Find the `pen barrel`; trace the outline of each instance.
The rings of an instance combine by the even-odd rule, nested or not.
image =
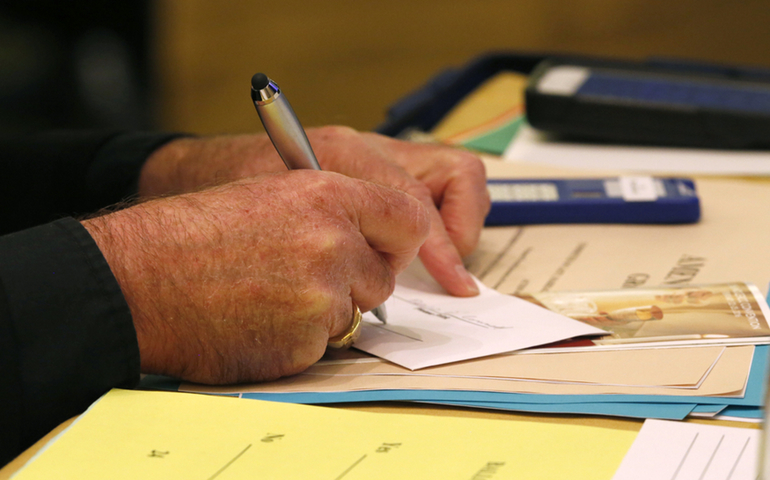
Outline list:
[[[283,95],[279,94],[270,102],[265,104],[255,103],[257,111],[273,144],[289,170],[300,169],[312,169],[317,170],[321,169],[304,131],[289,103]]]

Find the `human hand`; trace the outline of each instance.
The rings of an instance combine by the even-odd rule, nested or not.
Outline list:
[[[364,311],[381,304],[393,291],[396,275],[414,259],[430,228],[427,210],[414,198],[396,190],[329,172],[294,171],[246,179],[195,193],[157,199],[83,222],[104,254],[123,291],[136,326],[143,371],[206,383],[229,383],[272,379],[301,372],[323,355],[328,339],[346,330],[352,321],[353,301]]]
[[[431,233],[420,251],[420,257],[428,270],[447,291],[457,296],[471,296],[479,292],[463,266],[462,257],[472,252],[476,245],[490,204],[483,164],[476,155],[447,147],[398,141],[374,133],[361,133],[346,127],[323,127],[308,130],[308,135],[322,168],[397,188],[418,198],[430,211]],[[267,172],[286,171],[284,166],[266,135],[243,135],[178,140],[161,149],[147,161],[140,180],[140,194],[145,195],[190,191],[207,184],[219,183]]]
[[[462,263],[462,257],[470,254],[476,247],[490,204],[484,165],[478,157],[470,152],[443,146],[400,141],[374,133],[363,133],[344,127],[327,127],[308,132],[322,168],[342,173],[349,176],[395,187],[416,197],[427,207],[431,217],[431,233],[420,250],[419,256],[427,270],[449,293],[459,296],[470,296],[478,294],[478,288]]]

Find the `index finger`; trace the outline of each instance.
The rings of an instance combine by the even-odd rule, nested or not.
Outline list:
[[[486,170],[484,164],[478,155],[467,151],[442,145],[411,143],[370,134],[370,141],[375,141],[389,148],[398,163],[430,190],[433,201],[439,210],[445,229],[461,256],[469,255],[475,248],[491,205],[486,182]]]
[[[476,247],[491,204],[486,182],[486,173],[484,165],[476,155],[456,150],[449,152],[442,149],[433,151],[435,155],[448,156],[448,161],[443,163],[436,161],[437,167],[424,173],[420,180],[427,185],[432,192],[441,192],[441,198],[436,202],[447,233],[461,256],[469,255]]]

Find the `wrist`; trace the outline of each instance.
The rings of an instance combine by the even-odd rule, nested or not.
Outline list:
[[[170,142],[157,150],[147,159],[140,174],[139,183],[139,194],[143,197],[149,197],[190,192],[240,179],[265,173],[285,171],[285,167],[266,135],[238,135],[195,138],[183,138]]]
[[[155,330],[158,326],[151,320],[158,317],[159,312],[154,311],[151,293],[154,287],[150,273],[151,269],[158,267],[142,256],[148,256],[146,245],[139,247],[140,238],[149,235],[146,222],[142,222],[132,207],[112,214],[81,221],[81,223],[91,236],[107,262],[129,308],[139,344],[140,358],[142,371],[153,371],[153,366],[156,365],[160,347],[153,341],[161,336]]]
[[[141,169],[138,184],[138,192],[141,197],[150,197],[183,192],[187,188],[185,179],[191,176],[189,172],[184,171],[186,160],[195,155],[198,148],[199,139],[194,138],[180,138],[167,143],[156,150],[148,157]]]

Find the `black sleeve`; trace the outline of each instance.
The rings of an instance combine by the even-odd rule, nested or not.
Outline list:
[[[139,351],[130,311],[109,266],[93,240],[80,223],[65,216],[92,212],[135,194],[139,172],[145,160],[154,150],[179,135],[106,132],[51,132],[0,139],[0,308],[0,466],[5,464],[64,420],[80,413],[111,387],[133,387],[139,380]]]
[[[145,160],[153,151],[174,138],[178,138],[180,134],[133,133],[102,131],[54,131],[10,137],[0,137],[0,228],[0,234],[16,231],[67,216],[74,216],[91,213],[135,194],[140,170]]]
[[[129,308],[106,261],[85,228],[71,217],[51,223],[0,237],[0,368],[3,380],[0,384],[0,466],[5,464],[61,422],[84,411],[92,402],[112,387],[133,387],[139,380],[139,350]]]

